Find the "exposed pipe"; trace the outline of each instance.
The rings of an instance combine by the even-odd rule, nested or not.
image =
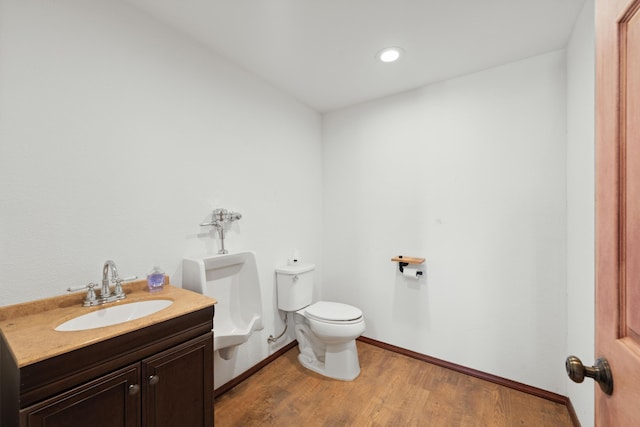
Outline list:
[[[284,325],[284,329],[277,337],[273,337],[273,335],[270,335],[267,340],[269,344],[275,343],[278,340],[286,333],[288,325],[287,326],[288,317],[287,312],[285,312]]]

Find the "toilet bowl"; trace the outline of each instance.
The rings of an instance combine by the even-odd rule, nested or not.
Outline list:
[[[339,343],[350,339],[354,339],[361,335],[364,331],[364,321],[362,313],[358,308],[345,304],[333,302],[319,301],[298,311],[297,313],[307,318],[312,331],[321,339],[326,343]]]
[[[298,359],[303,366],[320,374],[331,378],[349,381],[354,379],[360,374],[360,368],[355,339],[365,331],[365,323],[360,309],[344,304],[324,301],[320,301],[296,312],[294,318],[296,337],[298,341],[300,352]],[[322,318],[323,314],[318,317],[318,313],[331,313],[337,307],[360,314],[356,317],[330,315],[330,319]],[[336,317],[345,317],[342,320]]]
[[[355,379],[361,373],[355,339],[365,331],[365,321],[360,309],[347,304],[325,301],[312,302],[313,290],[313,274],[314,266],[310,264],[295,264],[276,269],[277,276],[278,308],[284,311],[293,312],[295,333],[300,353],[297,358],[303,366],[323,376],[348,381]]]

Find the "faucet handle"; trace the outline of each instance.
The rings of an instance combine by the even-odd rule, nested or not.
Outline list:
[[[86,296],[84,302],[85,305],[94,305],[97,298],[95,292],[94,287],[98,286],[98,284],[92,282],[87,285],[88,289],[87,295]]]
[[[77,292],[86,289],[91,289],[95,286],[97,286],[97,284],[92,282],[88,284],[78,287],[72,288],[70,287],[66,289],[68,293],[69,292]]]
[[[116,283],[116,284],[124,282],[132,281],[137,279],[138,278],[136,275],[124,278],[122,278],[116,277],[112,278],[112,282]]]
[[[83,303],[84,306],[90,306],[95,305],[97,299],[95,292],[94,287],[99,286],[95,283],[92,282],[88,284],[80,287],[74,288],[69,287],[67,290],[69,292],[76,292],[81,290],[88,289],[88,290]]]
[[[122,288],[122,282],[131,281],[137,279],[137,276],[134,275],[126,278],[122,278],[122,279],[118,277],[111,280],[115,281],[116,285],[114,290],[114,294],[119,297],[124,296],[124,292]]]

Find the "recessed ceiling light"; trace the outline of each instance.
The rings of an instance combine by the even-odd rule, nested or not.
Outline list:
[[[380,61],[387,63],[397,61],[401,56],[403,52],[402,48],[396,47],[389,47],[382,50],[378,52],[377,56]]]

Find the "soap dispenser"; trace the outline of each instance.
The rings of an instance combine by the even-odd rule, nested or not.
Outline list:
[[[164,272],[158,266],[154,266],[151,271],[147,275],[147,282],[148,288],[150,292],[154,292],[163,289],[164,281]]]

